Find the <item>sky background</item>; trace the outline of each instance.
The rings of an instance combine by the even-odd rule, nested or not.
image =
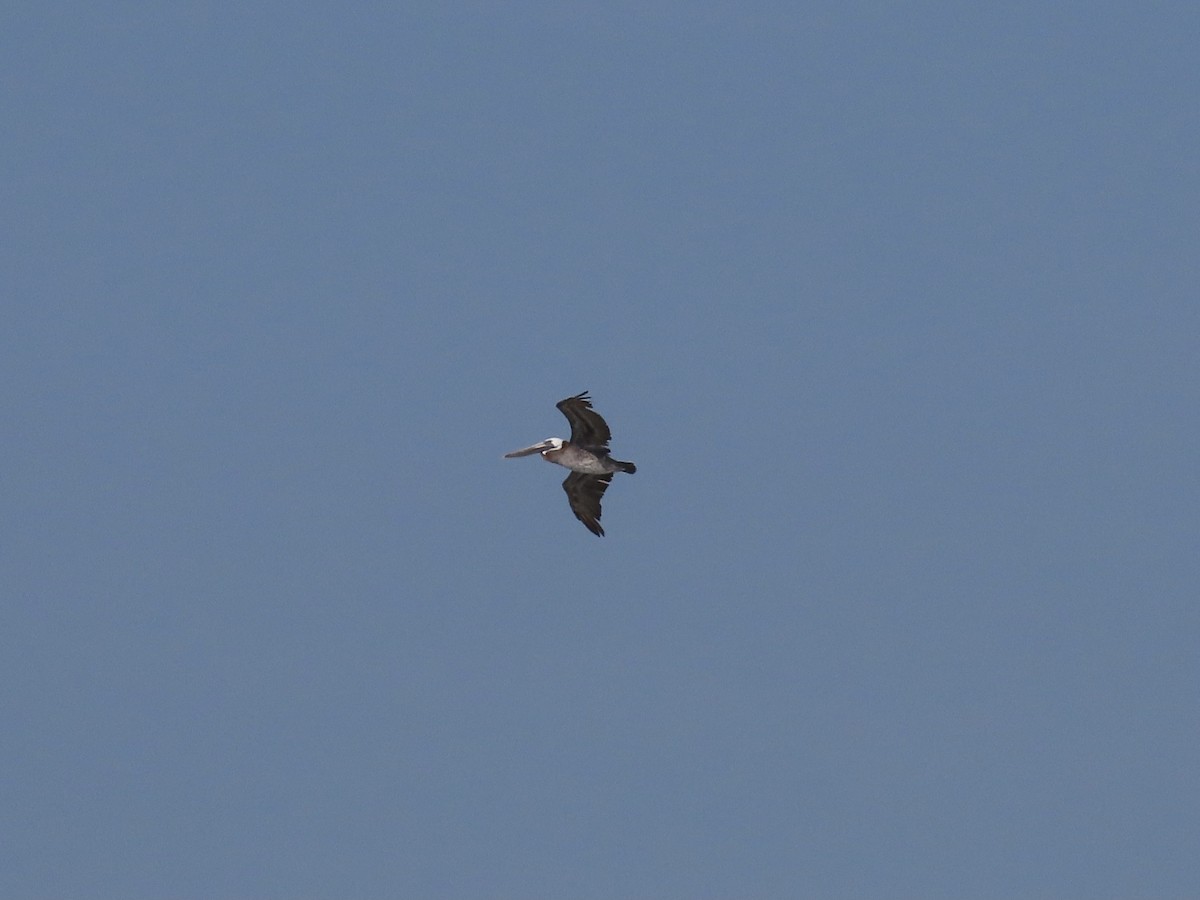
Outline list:
[[[1198,897],[1200,884],[1200,7],[1192,2],[846,3],[15,3],[0,26],[4,134],[0,141],[0,489],[0,895],[16,898],[269,898]],[[601,540],[571,517],[556,468],[502,453],[567,429],[554,403],[586,389],[614,430],[614,453],[639,465],[607,492]]]

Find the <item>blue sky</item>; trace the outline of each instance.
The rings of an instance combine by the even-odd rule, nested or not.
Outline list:
[[[4,445],[0,556],[4,897],[1182,897],[1200,894],[1198,346],[1200,11],[1193,3],[813,4],[85,4],[20,4],[4,14],[0,367]],[[640,466],[608,490],[601,541],[570,516],[556,467],[501,454],[566,429],[553,403],[586,388],[613,427],[615,454]]]

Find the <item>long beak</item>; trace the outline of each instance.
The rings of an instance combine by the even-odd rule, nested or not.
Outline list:
[[[545,440],[534,445],[504,454],[504,458],[513,458],[522,457],[548,449],[551,445],[551,441]]]

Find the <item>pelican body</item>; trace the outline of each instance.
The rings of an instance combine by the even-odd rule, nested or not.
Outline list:
[[[505,454],[505,458],[515,458],[540,453],[543,459],[569,469],[572,473],[562,482],[573,513],[593,534],[603,537],[605,533],[599,522],[601,514],[601,499],[615,472],[636,473],[636,464],[613,459],[607,446],[612,437],[607,423],[592,407],[587,391],[560,401],[557,406],[571,424],[571,437],[569,441],[556,437],[548,438],[536,444]]]

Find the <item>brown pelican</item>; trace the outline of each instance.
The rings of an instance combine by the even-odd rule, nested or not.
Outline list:
[[[601,515],[601,499],[615,472],[635,473],[635,463],[613,459],[608,448],[612,433],[603,418],[593,410],[587,391],[556,403],[571,425],[570,441],[555,437],[546,439],[534,445],[505,454],[505,458],[523,457],[539,451],[545,460],[572,470],[563,483],[571,508],[577,518],[595,535],[602,537],[605,533],[599,522]]]

